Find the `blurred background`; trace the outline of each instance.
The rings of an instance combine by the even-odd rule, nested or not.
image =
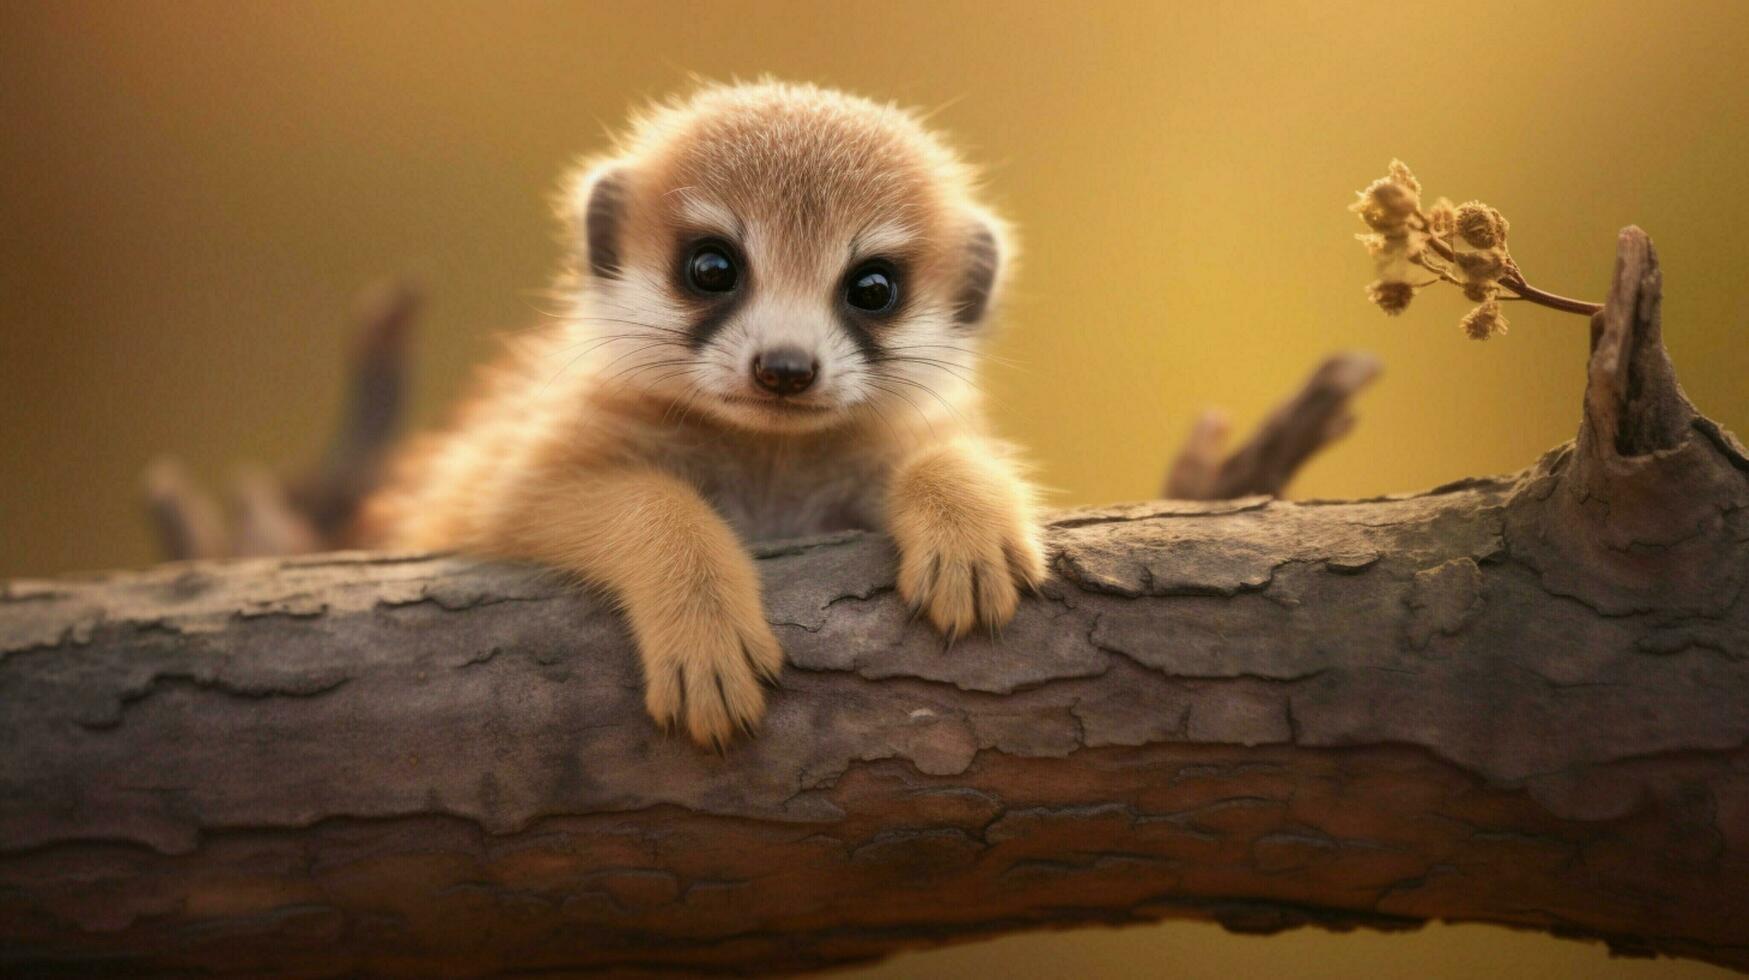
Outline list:
[[[534,323],[560,249],[547,200],[571,158],[600,147],[631,105],[686,89],[694,73],[716,80],[775,73],[925,108],[988,173],[991,200],[1020,226],[1026,254],[986,383],[1001,430],[1028,446],[1061,505],[1149,498],[1197,409],[1225,406],[1241,435],[1331,349],[1364,348],[1381,354],[1387,371],[1359,403],[1359,429],[1303,473],[1293,496],[1373,495],[1523,467],[1576,430],[1588,337],[1583,318],[1513,303],[1508,337],[1475,344],[1456,328],[1466,305],[1453,289],[1427,290],[1402,318],[1386,319],[1362,297],[1372,272],[1345,204],[1396,155],[1411,163],[1431,196],[1486,199],[1512,219],[1512,252],[1535,285],[1601,300],[1619,226],[1640,223],[1659,244],[1666,274],[1666,340],[1692,400],[1740,434],[1749,428],[1749,241],[1743,180],[1749,155],[1749,3],[1470,2],[1421,12],[1396,3],[1292,2],[1209,4],[1027,3],[216,3],[0,2],[0,577],[147,564],[155,557],[137,490],[147,460],[172,449],[210,482],[245,461],[308,462],[335,424],[354,293],[383,276],[407,276],[425,294],[413,415],[428,424],[500,333]],[[1191,976],[1282,971],[1301,976],[1699,976],[1694,965],[1608,960],[1600,948],[1474,926],[1392,936],[1233,938],[1210,926],[1175,925],[1026,937],[901,958],[869,975]]]

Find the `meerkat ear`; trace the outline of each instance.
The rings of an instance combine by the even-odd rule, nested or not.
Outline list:
[[[621,236],[626,200],[625,176],[623,170],[611,162],[588,167],[576,178],[567,197],[566,210],[573,229],[574,238],[592,275],[603,278],[618,278],[621,270]]]
[[[956,300],[956,322],[966,326],[974,326],[982,322],[992,305],[1004,256],[1004,230],[999,220],[987,213],[973,212],[964,254],[963,278]]]

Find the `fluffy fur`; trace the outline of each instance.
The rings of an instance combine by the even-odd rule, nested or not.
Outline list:
[[[642,657],[650,715],[711,746],[756,723],[764,710],[762,685],[781,670],[782,652],[762,612],[758,575],[743,542],[854,528],[889,529],[900,551],[899,592],[950,638],[980,625],[994,629],[1012,616],[1022,591],[1047,573],[1031,493],[1003,448],[987,437],[974,380],[980,343],[1012,244],[1001,222],[976,202],[970,171],[908,112],[835,92],[770,82],[711,88],[644,113],[609,153],[582,166],[562,200],[577,254],[560,288],[568,306],[553,326],[522,339],[484,379],[449,429],[414,448],[368,513],[377,544],[454,550],[540,561],[608,592],[623,606]],[[818,371],[806,391],[778,396],[755,383],[750,364],[779,347],[812,356]],[[897,277],[899,302],[889,314],[866,316],[845,302],[846,280],[873,262]],[[741,277],[732,293],[707,295],[688,284],[687,263],[703,241],[732,251]]]

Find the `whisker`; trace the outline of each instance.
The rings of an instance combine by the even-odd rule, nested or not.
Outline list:
[[[587,347],[584,354],[617,341],[640,339],[649,340],[648,335],[641,333],[622,333],[607,335],[597,335],[580,340],[574,343],[555,348],[547,353],[555,355],[570,353],[580,347]],[[679,347],[683,345],[670,340],[662,339],[653,342]]]
[[[970,369],[964,366],[936,359],[905,356],[883,356],[876,359],[877,363],[900,362],[917,364],[938,369],[943,371],[981,392],[983,390],[975,376],[970,373]]]
[[[605,373],[628,357],[632,357],[647,351],[667,346],[674,346],[673,341],[661,340],[655,340],[629,351],[622,352],[612,360],[602,366],[601,370]],[[605,375],[604,380],[613,380],[616,375]],[[639,367],[640,362],[635,362],[627,369]]]
[[[900,441],[899,434],[885,414],[881,411],[877,402],[873,400],[869,400],[862,403],[858,408],[866,408],[873,412],[887,429],[895,442]]]
[[[688,388],[679,404],[681,412],[676,424],[683,427],[689,419],[692,408],[697,402],[699,397],[706,393],[704,385],[701,381],[694,381]],[[664,412],[664,421],[667,421],[668,413]]]
[[[889,381],[907,385],[920,389],[935,399],[946,410],[956,418],[963,422],[964,418],[957,409],[938,393],[934,388],[916,381],[888,373],[883,373],[883,379]]]
[[[656,387],[673,378],[684,376],[693,372],[695,368],[691,364],[680,365],[677,370],[671,370],[654,379],[650,379],[648,383],[651,388]],[[672,361],[668,366],[674,366]]]
[[[932,422],[926,413],[907,394],[900,390],[887,387],[879,382],[870,380],[870,385],[891,395],[905,402],[911,409],[916,418],[921,419],[930,430],[932,438],[936,436]]]
[[[603,378],[604,383],[611,383],[617,381],[628,383],[642,374],[649,371],[693,363],[691,358],[670,358],[648,362],[641,362],[633,364],[612,375],[608,375]]]
[[[1003,357],[986,352],[978,351],[966,346],[951,344],[912,344],[892,347],[887,349],[888,354],[908,351],[933,349],[954,351],[974,357],[980,361],[994,363],[1024,371],[1028,369],[1023,364],[1010,358]]]
[[[544,390],[560,377],[571,370],[576,364],[595,350],[611,341],[602,341],[578,353],[572,357],[551,377],[543,384],[540,390]],[[649,350],[665,346],[680,346],[670,340],[661,339],[652,341],[631,351],[623,352],[600,369],[604,371],[628,357]],[[629,337],[635,337],[638,335],[625,335]]]

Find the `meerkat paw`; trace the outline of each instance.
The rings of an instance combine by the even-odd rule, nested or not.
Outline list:
[[[695,609],[664,617],[660,623],[638,632],[646,680],[646,709],[664,729],[683,728],[696,744],[721,752],[737,731],[750,734],[765,712],[764,685],[775,684],[784,662],[781,647],[756,607],[752,615],[703,614]]]
[[[952,641],[980,624],[993,631],[1013,618],[1022,590],[1033,591],[1046,578],[1047,566],[1038,531],[1026,514],[1018,513],[983,522],[954,520],[940,514],[929,520],[901,522],[895,531],[901,555],[897,585],[900,595]]]

